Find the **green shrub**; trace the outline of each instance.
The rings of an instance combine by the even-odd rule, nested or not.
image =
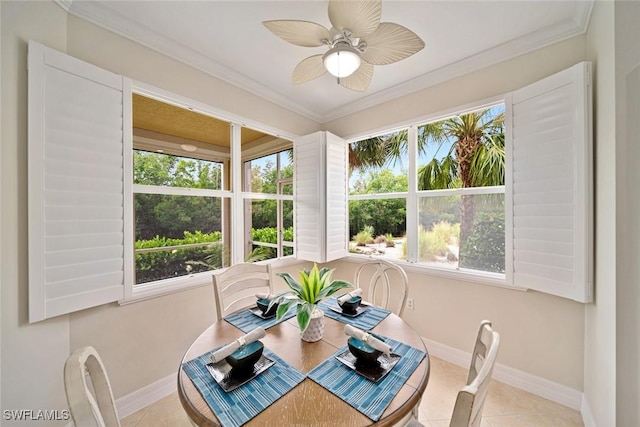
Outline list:
[[[395,244],[393,236],[390,232],[385,235],[386,247],[395,247]]]
[[[190,273],[196,273],[219,268],[229,264],[229,251],[221,242],[222,232],[203,233],[199,231],[193,232],[185,231],[182,239],[171,238],[156,236],[152,239],[139,240],[135,241],[135,249],[146,249],[202,243],[211,243],[200,247],[141,253],[135,255],[136,279],[137,284],[181,276]],[[252,240],[268,243],[277,243],[277,228],[252,229]],[[251,260],[266,259],[275,257],[275,249],[265,248],[250,253]],[[293,242],[293,226],[284,230],[284,240]],[[284,254],[290,256],[293,252],[293,248],[285,247]]]
[[[252,240],[267,243],[277,244],[278,233],[277,228],[273,227],[267,227],[259,229],[252,229]],[[283,238],[286,241],[293,241],[293,227],[283,229],[284,233]]]
[[[421,261],[433,261],[437,260],[437,257],[445,256],[447,252],[447,241],[443,240],[443,235],[432,231],[428,231],[420,227],[418,235],[419,255]]]
[[[494,213],[477,213],[472,233],[463,244],[460,250],[460,267],[492,272],[504,273],[505,269],[505,245],[504,212],[496,212]]]
[[[135,254],[136,283],[144,283],[183,275],[187,272],[199,272],[209,270],[203,265],[191,265],[186,261],[195,260],[204,261],[207,256],[211,255],[211,249],[203,244],[203,247],[179,249],[141,253]],[[144,240],[136,240],[135,249],[144,249],[202,243],[209,243],[214,244],[222,239],[221,232],[205,233],[198,231],[192,233],[185,230],[183,239],[168,238],[157,236],[152,239]]]
[[[365,226],[362,231],[356,234],[353,238],[357,246],[364,246],[367,244],[374,242],[373,235],[373,227],[369,226]]]
[[[433,225],[432,229],[433,233],[437,236],[437,240],[445,242],[445,244],[456,244],[459,238],[460,228],[459,223],[453,225],[445,221],[441,221]]]

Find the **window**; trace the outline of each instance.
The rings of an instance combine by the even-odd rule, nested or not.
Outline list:
[[[349,150],[351,171],[349,216],[350,220],[350,252],[403,260],[439,268],[476,270],[493,273],[505,273],[504,177],[505,161],[504,105],[500,104],[437,121],[415,126],[412,132],[406,129],[352,143]],[[408,223],[407,209],[411,209],[410,203],[414,203],[417,214],[415,223]],[[410,152],[415,159],[409,161]]]
[[[248,244],[246,250],[248,262],[294,255],[293,204],[293,148],[244,162],[244,193],[260,193],[255,195],[245,194],[245,226]]]
[[[223,199],[216,190],[220,190],[222,186],[223,163],[136,150],[133,155],[134,165],[135,282],[139,284],[177,277],[227,266],[228,262],[223,242]],[[192,193],[192,189],[199,189],[197,195]]]
[[[150,97],[133,94],[133,145],[134,149],[133,198],[135,210],[135,286],[143,293],[170,285],[180,286],[192,276],[231,265],[234,248],[238,249],[238,262],[280,258],[293,253],[292,142],[263,132],[234,124]],[[239,182],[234,191],[236,157],[241,159],[242,168],[237,166]],[[237,215],[233,215],[235,201],[243,207]],[[233,156],[234,147],[240,148],[239,155]]]
[[[158,283],[166,283],[202,272],[224,267],[230,265],[230,220],[229,209],[231,197],[229,176],[232,165],[230,152],[231,140],[231,124],[224,121],[139,94],[132,95],[133,151],[133,194],[135,239],[134,243],[135,267],[134,295],[137,288],[148,291]]]
[[[198,224],[180,217],[181,225],[156,235],[181,240],[137,254],[158,253],[173,262],[180,251],[196,252],[204,247],[199,235],[211,234],[221,242],[232,263],[243,262],[251,245],[266,246],[263,239],[246,238],[245,200],[259,200],[265,204],[249,209],[252,225],[259,207],[273,219],[273,208],[267,209],[267,201],[276,200],[276,227],[281,230],[290,226],[286,211],[295,211],[297,257],[322,262],[343,257],[347,250],[346,237],[366,231],[380,240],[377,245],[395,244],[397,257],[428,267],[433,251],[420,246],[418,227],[435,234],[435,224],[448,224],[444,238],[448,253],[436,255],[436,262],[455,264],[455,249],[459,252],[456,269],[500,276],[503,267],[505,283],[587,302],[592,301],[593,229],[590,63],[581,63],[505,96],[504,140],[495,132],[482,137],[489,150],[504,146],[504,173],[494,163],[486,170],[476,165],[468,171],[483,171],[505,182],[471,180],[472,186],[463,185],[465,178],[460,170],[460,182],[435,179],[439,171],[453,170],[446,159],[446,141],[431,158],[421,148],[432,123],[414,123],[405,130],[375,139],[369,148],[351,144],[351,149],[385,150],[370,179],[355,175],[346,180],[347,155],[343,140],[324,131],[296,138],[295,206],[282,152],[290,151],[293,135],[277,137],[278,131],[256,123],[264,132],[239,125],[245,120],[140,83],[134,86],[143,96],[132,96],[133,81],[30,41],[28,87],[29,322],[33,322],[123,299],[151,296],[211,282],[207,273],[185,275],[136,284],[134,277],[134,229],[141,239],[154,234],[152,225],[135,229],[133,212],[149,221],[174,217],[185,207],[209,212]],[[276,192],[243,192],[243,162],[277,154]],[[164,180],[154,181],[150,169],[138,174],[134,185],[133,155],[139,165],[150,159],[177,165]],[[373,210],[397,212],[372,229],[364,230],[377,215]],[[185,124],[175,116],[195,118],[195,125],[177,127],[180,132],[173,134],[166,126]],[[176,237],[178,230],[199,236],[191,243]],[[504,231],[504,268],[499,261],[501,224]],[[347,211],[353,209],[353,234],[346,223]],[[168,99],[171,103],[144,103],[144,99]],[[282,235],[282,255],[287,255],[287,239]],[[405,160],[389,161],[397,155],[406,152]],[[469,205],[474,211],[472,222],[467,215]],[[182,263],[179,275],[188,270]]]
[[[474,280],[536,290],[584,302],[592,301],[593,275],[593,237],[591,93],[591,69],[589,63],[581,63],[504,96],[504,105],[490,105],[438,121],[411,124],[405,129],[353,142],[350,148],[351,158],[350,203],[351,251],[395,258],[443,272],[455,270],[455,277],[472,274]],[[399,205],[392,222],[376,214],[389,206],[389,199],[405,199],[405,211]],[[406,235],[400,238],[387,230],[406,219]],[[385,174],[396,186],[394,191],[377,184]],[[406,173],[398,159],[405,151],[408,155]],[[406,176],[408,183],[406,191],[401,191]],[[393,250],[386,248],[389,239]],[[399,242],[403,250],[396,250]]]

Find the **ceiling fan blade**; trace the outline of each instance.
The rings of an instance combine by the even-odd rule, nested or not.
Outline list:
[[[323,26],[313,22],[297,20],[275,20],[271,21],[263,21],[263,25],[276,35],[286,41],[295,45],[306,47],[316,47],[325,45],[323,40],[331,41],[331,37],[329,31]]]
[[[422,49],[425,45],[421,38],[410,30],[400,25],[393,23],[381,23],[376,31],[363,40],[368,44],[365,52],[361,54],[361,59],[373,65],[387,65],[404,59],[414,54]]]
[[[339,79],[339,84],[347,88],[355,91],[362,92],[366,91],[372,79],[373,73],[373,65],[363,62],[360,66],[354,73],[347,77]]]
[[[350,31],[354,37],[363,37],[372,33],[377,29],[381,18],[381,0],[330,0],[328,9],[329,17],[331,23],[335,29],[341,32],[346,29]]]
[[[323,64],[323,55],[321,54],[309,57],[301,61],[295,68],[292,75],[292,83],[295,85],[301,84],[319,77],[327,72]]]

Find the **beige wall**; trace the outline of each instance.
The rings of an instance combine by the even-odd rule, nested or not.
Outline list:
[[[586,307],[585,328],[585,401],[597,426],[616,425],[615,410],[616,395],[615,382],[616,369],[615,356],[616,339],[615,335],[616,291],[616,236],[613,231],[616,227],[616,212],[613,208],[616,204],[616,192],[611,190],[616,187],[616,170],[615,99],[613,2],[596,2],[587,35],[588,58],[594,62],[593,72],[594,92],[594,114],[596,125],[594,129],[594,166],[596,171],[595,188],[595,241],[597,242],[595,254],[596,265],[595,274],[595,302]]]
[[[407,268],[410,286],[409,297],[414,298],[415,310],[405,310],[404,317],[423,337],[471,354],[478,325],[482,319],[492,319],[494,328],[501,333],[501,345],[498,363],[559,383],[577,390],[582,390],[583,382],[582,362],[584,323],[584,309],[582,304],[533,291],[525,292],[468,282],[446,279],[416,272],[414,268]],[[329,265],[336,270],[334,278],[352,281],[358,264],[354,262],[338,261]]]
[[[205,287],[125,306],[108,305],[32,325],[26,325],[27,288],[26,197],[27,156],[26,151],[26,40],[32,39],[102,67],[233,113],[297,134],[311,133],[319,128],[316,123],[102,29],[66,14],[52,2],[1,2],[2,24],[2,128],[1,132],[2,262],[2,409],[31,408],[61,409],[65,407],[62,386],[62,365],[71,348],[93,343],[103,354],[118,398],[175,372],[187,344],[213,319],[211,288]],[[407,313],[407,319],[426,337],[467,352],[479,319],[489,317],[504,335],[499,362],[579,390],[583,389],[584,305],[534,292],[521,292],[451,280],[411,272],[412,294],[416,301],[416,310]],[[362,112],[327,124],[325,128],[339,135],[347,136],[476,101],[515,89],[586,59],[587,37],[578,37]],[[338,261],[336,277],[351,280],[354,264]],[[606,269],[596,277],[614,282],[615,276],[599,262],[598,267]],[[610,185],[610,172],[596,182]],[[604,335],[610,327],[597,319],[596,325],[605,325],[600,334]],[[605,220],[600,226],[609,226],[605,207],[601,207]],[[602,310],[595,317],[607,317],[611,310]],[[600,168],[613,168],[607,160]],[[298,267],[291,266],[286,269],[294,273]],[[592,385],[609,384],[605,379]],[[592,350],[598,345],[588,339]],[[633,185],[626,190],[631,195]]]
[[[640,184],[640,169],[637,164],[640,157],[640,75],[638,75],[640,64],[640,1],[615,1],[615,57],[616,149],[616,206],[617,212],[616,233],[617,237],[616,262],[617,273],[616,350],[617,364],[616,395],[617,399],[616,420],[618,426],[640,426],[640,368],[638,362],[640,358],[640,264],[637,257],[640,252],[640,199],[638,191]],[[630,75],[635,70],[635,76]]]
[[[498,362],[579,390],[583,390],[584,324],[585,305],[537,292],[523,292],[441,278],[412,271],[410,277],[412,285],[411,292],[416,301],[416,310],[405,315],[423,336],[469,353],[478,322],[484,318],[493,319],[495,328],[504,334]],[[446,110],[491,98],[522,87],[586,59],[586,37],[577,37],[415,93],[326,124],[326,128],[332,132],[347,137],[383,127],[438,113]],[[354,264],[338,263],[338,273],[350,275]]]
[[[27,158],[27,40],[32,39],[64,51],[66,43],[66,13],[52,2],[12,2],[0,1],[1,17],[2,68],[1,73],[2,95],[1,138],[1,190],[2,206],[1,219],[2,251],[1,292],[1,314],[2,410],[37,409],[62,410],[66,408],[62,378],[62,369],[69,350],[68,320],[65,316],[31,325],[27,324]],[[2,426],[18,426],[45,425],[40,421],[5,421],[3,417]],[[65,422],[53,422],[47,425],[65,425]]]
[[[116,398],[121,397],[177,371],[181,358],[189,345],[215,318],[212,289],[204,287],[124,306],[113,304],[83,311],[70,316],[70,348],[92,344],[101,352],[110,374]],[[214,107],[295,134],[305,134],[318,130],[318,124],[183,64],[80,19],[70,16],[68,26],[68,54],[106,69]]]
[[[405,123],[410,119],[422,117],[491,98],[519,88],[585,60],[585,37],[576,37],[504,62],[423,90],[417,91],[409,95],[324,124],[326,130],[346,138],[390,125]]]
[[[138,44],[73,16],[68,17],[68,54],[108,70],[206,104],[220,110],[262,123],[271,127],[298,135],[304,135],[319,130],[319,124],[241,89]]]
[[[1,1],[2,60],[1,193],[2,198],[1,229],[2,240],[1,301],[2,331],[1,335],[2,409],[66,409],[62,376],[63,364],[71,349],[91,343],[102,352],[118,398],[175,372],[186,346],[213,318],[211,298],[206,295],[209,288],[201,288],[123,307],[112,304],[29,325],[27,319],[27,41],[33,39],[53,48],[105,68],[247,118],[293,134],[306,134],[320,129],[318,124],[267,101],[85,22],[69,16],[53,2]],[[1,425],[32,425],[28,421],[15,423],[3,421]],[[36,421],[33,425],[45,425]]]
[[[213,290],[212,286],[205,286],[148,300],[122,306],[111,304],[70,314],[70,344],[72,349],[85,345],[92,345],[100,352],[108,371],[116,399],[126,395],[165,377],[176,373],[181,360],[189,346],[216,318]],[[300,263],[288,267],[275,269],[274,274],[281,271],[287,271],[293,275],[300,268],[307,268],[309,263]],[[277,279],[278,290],[285,291],[285,285],[281,279]]]

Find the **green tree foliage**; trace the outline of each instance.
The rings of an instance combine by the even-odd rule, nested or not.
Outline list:
[[[136,274],[136,284],[145,283],[180,276],[192,272],[208,271],[206,267],[199,265],[193,265],[188,261],[203,260],[212,253],[208,246],[204,245],[200,247],[137,253],[135,258]],[[182,238],[169,238],[157,236],[151,239],[137,240],[135,244],[135,249],[144,249],[202,243],[218,243],[221,239],[221,232],[205,233],[198,232],[192,233],[185,231]]]
[[[471,234],[463,245],[461,249],[466,255],[460,262],[460,267],[501,273],[505,273],[505,248],[504,211],[488,213],[483,212],[478,214]]]
[[[442,156],[434,155],[433,159],[418,169],[418,190],[429,190],[504,185],[505,160],[504,143],[504,114],[501,108],[489,108],[453,117],[442,121],[420,126],[418,130],[418,152],[424,155],[430,147],[438,153],[443,149],[448,152]],[[407,130],[369,139],[351,144],[349,164],[354,169],[365,170],[392,164],[406,152],[408,147]],[[460,238],[462,249],[460,255],[461,262],[466,255],[464,248],[471,248],[464,243],[472,234],[475,221],[476,209],[474,196],[460,196],[459,215],[461,226]]]
[[[258,165],[252,166],[251,171],[251,191],[255,192],[271,194],[277,194],[278,174],[277,168],[275,162],[275,155],[273,155],[274,160],[269,159],[262,167]],[[277,223],[277,200],[256,200],[252,202],[252,227],[258,229],[275,226]],[[293,224],[293,203],[283,203],[283,218],[284,224]],[[293,166],[291,163],[281,168],[280,175],[280,179],[291,178],[293,175]]]
[[[135,217],[136,239],[151,239],[156,235],[171,238],[181,238],[185,230],[193,232],[199,231],[207,233],[221,230],[220,216],[221,208],[221,198],[213,198],[149,194],[136,194],[135,199]],[[134,184],[213,189],[221,189],[222,164],[141,151],[134,151]]]
[[[350,235],[355,236],[367,226],[372,226],[376,234],[385,234],[390,233],[396,236],[403,235],[406,229],[406,200],[402,199],[354,200],[349,202],[350,216]],[[407,191],[408,181],[406,174],[395,175],[390,169],[380,171],[370,171],[353,184],[352,194],[360,194],[383,193]]]

